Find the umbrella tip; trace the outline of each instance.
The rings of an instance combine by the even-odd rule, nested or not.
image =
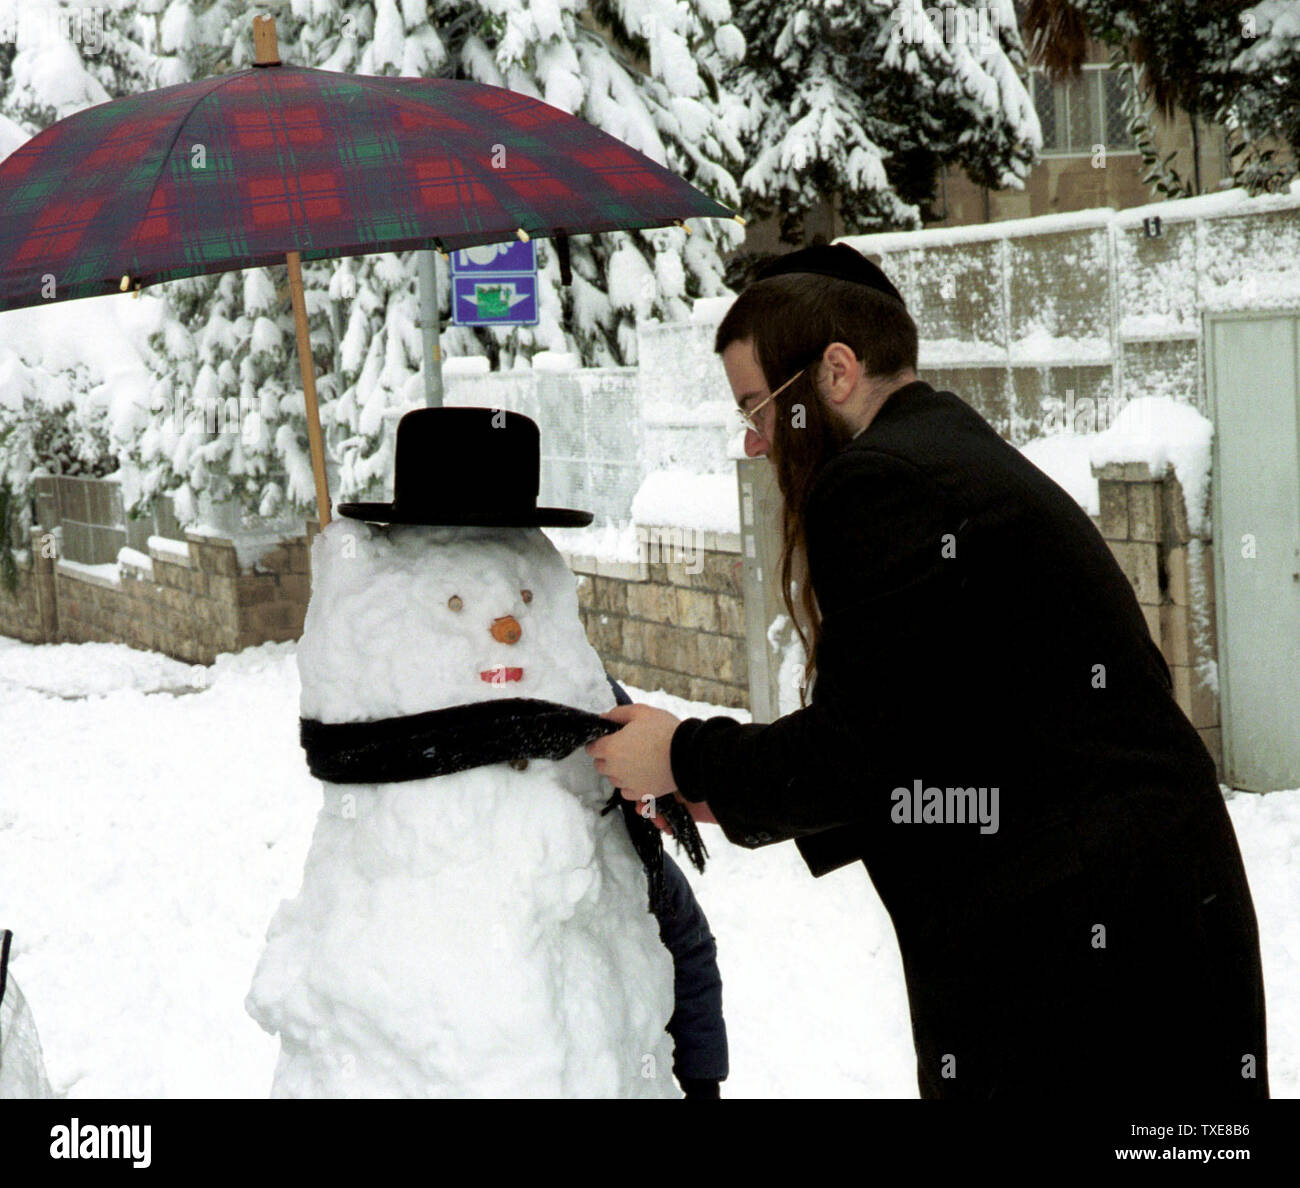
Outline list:
[[[281,65],[278,50],[278,40],[274,16],[264,14],[253,16],[253,29],[255,56],[254,65],[259,66]]]
[[[518,238],[521,242],[529,242],[530,236],[528,232],[522,228],[518,228],[516,233]]]
[[[681,228],[688,235],[692,233],[692,229],[681,219],[674,220],[675,225]]]
[[[124,274],[121,279],[119,286],[119,291],[124,293],[127,292],[130,287],[130,277],[128,274]]]
[[[745,218],[739,215],[733,215],[734,220],[743,227],[747,225],[747,222]]]

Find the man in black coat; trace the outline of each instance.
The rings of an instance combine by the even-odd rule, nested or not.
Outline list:
[[[625,728],[588,746],[598,769],[630,797],[676,790],[701,820],[715,820],[734,844],[750,848],[794,839],[814,876],[861,859],[893,921],[905,970],[922,1097],[975,1099],[1169,1097],[1221,1100],[1267,1097],[1264,1001],[1256,922],[1246,878],[1211,756],[1173,697],[1170,674],[1127,580],[1085,511],[956,396],[916,379],[914,326],[905,367],[880,375],[844,341],[832,341],[810,361],[820,396],[850,432],[817,471],[803,509],[809,579],[822,619],[811,702],[770,724],[742,725],[725,716],[683,721],[646,706],[609,711]],[[900,298],[881,272],[846,247],[808,249],[784,258],[777,273],[814,274],[874,290],[864,309]],[[738,401],[751,415],[786,379],[763,368],[754,338],[727,338],[728,322],[761,283],[739,297],[717,341]],[[821,317],[817,296],[789,316]],[[769,283],[765,316],[780,318]],[[876,324],[899,326],[896,309]]]

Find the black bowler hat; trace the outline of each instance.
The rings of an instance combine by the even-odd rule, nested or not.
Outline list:
[[[866,286],[896,301],[905,308],[905,303],[900,293],[877,265],[846,244],[823,245],[812,246],[782,255],[762,268],[754,278],[755,282],[790,273],[810,273],[824,275]]]
[[[338,506],[339,515],[372,522],[458,526],[548,526],[581,527],[592,523],[593,513],[574,509],[537,506],[540,471],[540,434],[536,422],[522,414],[494,408],[457,406],[417,409],[402,416],[396,432],[394,498],[391,503],[345,503]]]

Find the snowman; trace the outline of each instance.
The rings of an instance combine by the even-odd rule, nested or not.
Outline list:
[[[677,1097],[667,1025],[673,1010],[673,964],[647,906],[646,876],[620,814],[601,814],[610,794],[580,745],[613,725],[593,717],[611,705],[611,689],[579,618],[574,576],[540,527],[589,524],[590,513],[536,506],[540,452],[537,425],[527,417],[501,410],[459,407],[416,410],[398,423],[394,502],[344,505],[312,546],[313,589],[298,653],[303,743],[324,795],[297,896],[275,912],[245,1006],[260,1026],[281,1038],[273,1097]]]

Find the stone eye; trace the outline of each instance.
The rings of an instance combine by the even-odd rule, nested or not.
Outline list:
[[[532,602],[533,597],[532,591],[528,589],[521,589],[521,596],[525,604]]]
[[[462,599],[458,596],[454,595],[449,598],[448,603],[449,608],[453,611],[461,611],[463,604]]]

